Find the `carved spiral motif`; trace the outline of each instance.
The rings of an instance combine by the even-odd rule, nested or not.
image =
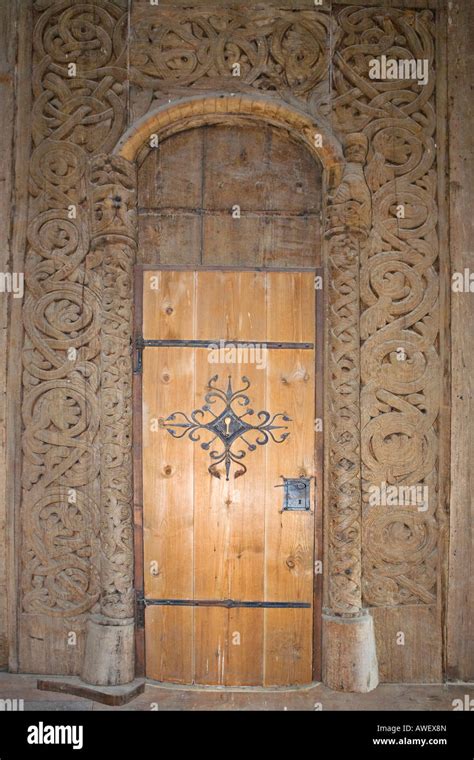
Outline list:
[[[135,81],[145,87],[158,90],[171,86],[205,85],[207,79],[210,86],[217,81],[231,78],[237,89],[249,87],[264,90],[289,91],[294,96],[304,99],[325,79],[328,68],[328,36],[331,20],[328,14],[316,12],[288,12],[277,10],[241,14],[227,10],[224,14],[203,15],[200,11],[177,11],[158,16],[146,10],[134,25],[134,36],[131,59]],[[233,76],[233,68],[237,63],[240,68],[239,75]]]
[[[384,562],[384,574],[374,581],[373,586],[374,599],[380,604],[407,602],[415,596],[427,603],[435,602],[435,596],[431,590],[436,582],[436,563],[428,561],[435,559],[437,551],[437,525],[433,518],[428,518],[410,509],[398,508],[396,512],[385,509],[376,508],[367,515],[364,528],[367,540],[366,553],[366,563],[377,568],[380,562]]]
[[[124,128],[125,105],[124,22],[127,18],[119,4],[111,2],[78,3],[71,0],[35,0],[33,104],[32,118],[33,150],[30,165],[30,199],[26,272],[23,422],[23,495],[21,515],[24,547],[22,581],[24,613],[45,613],[66,618],[80,616],[95,605],[99,597],[100,550],[99,537],[100,505],[100,339],[102,326],[101,259],[91,247],[87,175],[88,157],[100,150],[111,150]],[[114,461],[124,463],[129,453],[118,428],[127,426],[129,409],[114,403],[116,429]],[[119,372],[128,375],[125,366],[129,348],[117,345],[112,355]],[[119,286],[115,300],[110,297],[110,310],[120,314],[123,291]],[[75,63],[76,73],[71,77],[68,66]],[[116,524],[107,526],[113,536],[117,531]],[[72,488],[74,503],[67,502]],[[129,565],[133,562],[127,545]],[[116,586],[124,585],[117,576]],[[123,556],[116,564],[124,566]]]
[[[31,613],[47,613],[54,616],[76,616],[85,612],[97,601],[99,594],[99,580],[96,562],[99,538],[98,532],[99,524],[97,505],[84,494],[78,492],[75,503],[69,503],[67,490],[50,489],[48,493],[38,500],[27,516],[26,523],[31,539],[28,558],[24,570],[26,585],[23,601],[24,611]]]
[[[33,136],[36,146],[47,138],[79,146],[89,154],[113,149],[125,125],[125,95],[122,82],[126,79],[125,35],[127,15],[114,2],[88,3],[74,3],[66,1],[51,4],[38,18],[34,31],[35,71],[35,100],[33,108]],[[73,76],[68,68],[71,63],[77,67]]]
[[[363,136],[368,146],[367,159],[348,159],[349,169],[329,203],[330,311],[330,368],[332,417],[329,522],[332,604],[340,614],[356,612],[361,602],[361,540],[367,549],[363,556],[363,592],[366,605],[432,603],[436,593],[436,494],[438,389],[438,297],[434,88],[434,26],[432,12],[350,7],[329,14],[315,11],[252,11],[248,13],[169,10],[159,16],[147,8],[132,30],[131,58],[133,86],[156,97],[172,89],[217,89],[232,76],[232,64],[240,64],[240,77],[231,77],[236,90],[269,90],[333,125],[340,134]],[[125,130],[127,66],[125,40],[128,18],[121,1],[35,0],[33,107],[23,381],[24,452],[22,522],[24,552],[22,584],[24,612],[78,616],[96,604],[100,572],[101,610],[112,617],[131,615],[133,565],[130,520],[131,417],[130,326],[131,269],[135,243],[134,177],[130,166],[108,156]],[[370,485],[426,483],[431,488],[428,514],[364,506],[361,532],[360,477],[365,501]],[[369,60],[382,54],[397,58],[428,58],[430,66],[429,84],[370,80]],[[64,501],[64,488],[77,488],[77,503],[73,508]],[[329,61],[333,63],[332,95],[329,103]],[[395,358],[399,347],[405,348],[405,362]],[[68,74],[69,63],[77,64],[76,77]],[[98,519],[102,535],[100,550],[97,541]]]
[[[436,428],[439,406],[438,307],[438,253],[434,131],[434,25],[432,12],[347,8],[338,13],[341,35],[335,57],[333,113],[337,127],[342,133],[360,129],[370,141],[365,175],[372,194],[373,226],[366,246],[362,249],[361,272],[361,350],[362,470],[364,501],[368,500],[369,487],[385,483],[397,485],[429,485],[429,511],[425,514],[408,515],[402,506],[364,507],[363,527],[364,565],[364,600],[369,605],[429,603],[435,599],[437,552],[435,538],[437,505],[436,474],[438,445]],[[369,60],[383,55],[394,59],[412,58],[429,60],[429,82],[424,86],[414,81],[379,81],[368,78]],[[400,362],[400,347],[406,357]]]

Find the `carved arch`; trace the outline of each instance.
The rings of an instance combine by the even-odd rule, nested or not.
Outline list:
[[[154,133],[163,138],[194,127],[216,124],[231,120],[263,122],[287,131],[299,141],[303,142],[309,151],[320,161],[330,186],[335,185],[340,178],[345,159],[341,143],[324,125],[316,122],[312,117],[280,100],[261,96],[239,95],[234,96],[224,94],[220,96],[204,97],[191,97],[164,105],[148,113],[129,128],[118,142],[113,152],[125,159],[132,162],[136,161],[140,152],[149,136]],[[314,139],[318,134],[322,140]]]
[[[328,283],[327,348],[328,385],[326,438],[328,498],[325,529],[328,539],[329,580],[327,594],[329,609],[334,614],[346,616],[361,614],[361,524],[360,443],[360,401],[359,266],[360,250],[370,230],[371,216],[370,194],[364,178],[363,167],[367,152],[367,139],[361,134],[348,135],[344,148],[334,135],[306,114],[280,101],[257,96],[223,96],[219,97],[194,97],[163,106],[148,114],[132,126],[119,141],[110,160],[112,164],[129,167],[128,175],[136,176],[136,165],[142,157],[152,134],[162,139],[187,129],[231,120],[235,123],[252,121],[263,122],[285,130],[305,145],[322,166],[324,178],[324,202],[323,206],[326,278]],[[114,230],[107,232],[113,248]],[[136,240],[136,231],[131,236]]]

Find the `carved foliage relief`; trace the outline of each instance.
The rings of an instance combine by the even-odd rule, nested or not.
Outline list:
[[[91,228],[87,194],[87,166],[89,157],[99,152],[110,152],[125,128],[124,68],[126,16],[120,2],[78,3],[68,0],[57,2],[38,0],[34,3],[32,148],[24,320],[25,332],[23,375],[23,472],[22,529],[23,536],[22,611],[72,619],[92,608],[100,596],[99,565],[100,494],[98,477],[101,464],[98,436],[101,421],[100,370],[102,290],[101,251],[90,249]]]
[[[327,197],[325,236],[327,240],[328,322],[328,382],[329,435],[327,439],[329,466],[329,483],[326,527],[329,550],[328,563],[328,599],[330,611],[341,615],[359,614],[362,605],[361,590],[361,478],[360,433],[360,266],[361,250],[366,244],[371,225],[371,196],[365,178],[363,168],[367,154],[367,137],[362,133],[351,133],[346,136],[344,142],[345,167],[341,182]]]
[[[89,170],[89,208],[91,213],[92,249],[101,263],[101,333],[100,356],[101,380],[100,409],[101,450],[100,463],[100,565],[101,613],[113,618],[133,618],[133,591],[132,474],[132,374],[131,359],[133,268],[136,250],[137,219],[136,212],[136,167],[119,157],[100,154],[91,160]]]
[[[131,80],[141,91],[146,108],[150,106],[151,100],[176,89],[192,87],[201,90],[213,90],[231,84],[235,92],[258,92],[278,93],[279,97],[299,105],[305,104],[311,107],[314,102],[327,97],[329,84],[329,41],[335,25],[330,14],[319,11],[286,11],[274,8],[263,11],[247,10],[241,13],[227,9],[211,14],[204,14],[200,10],[166,9],[153,13],[147,8],[137,6],[132,26],[131,63]]]
[[[437,420],[439,401],[437,236],[434,87],[434,21],[431,12],[338,6],[329,13],[317,11],[219,11],[206,13],[187,9],[144,13],[139,2],[131,25],[130,74],[137,111],[145,112],[155,100],[235,87],[235,91],[265,91],[303,109],[336,132],[345,144],[347,164],[344,180],[328,203],[331,271],[338,275],[330,299],[341,326],[330,335],[332,369],[340,379],[333,401],[344,424],[331,441],[338,469],[331,496],[329,536],[336,567],[332,595],[340,611],[356,611],[363,594],[366,605],[429,603],[434,599],[437,558]],[[22,611],[74,619],[100,602],[103,612],[116,617],[130,615],[132,559],[129,515],[131,458],[128,425],[131,413],[128,354],[131,331],[130,278],[134,252],[133,179],[127,164],[108,157],[127,127],[127,3],[119,1],[34,0],[32,147],[26,281],[23,393]],[[380,56],[427,59],[431,68],[426,86],[410,81],[375,81],[369,78],[369,60]],[[428,486],[428,509],[369,506],[370,486],[386,484]],[[343,225],[355,217],[362,219],[358,236],[347,238]],[[360,578],[360,472],[364,499],[362,526],[363,572]],[[233,64],[240,64],[240,77],[232,77]]]
[[[438,242],[437,233],[435,120],[434,21],[432,12],[350,8],[346,7],[337,16],[341,36],[334,54],[332,115],[334,126],[341,134],[361,130],[368,138],[369,150],[365,173],[372,196],[372,228],[366,245],[361,248],[361,381],[363,517],[363,566],[364,598],[367,605],[429,603],[435,600],[437,563],[437,420],[439,407],[438,308]],[[411,81],[374,81],[368,76],[370,60],[384,55],[389,59],[427,59],[430,74],[426,85]],[[427,488],[427,503],[422,505],[369,505],[370,495],[383,484]]]

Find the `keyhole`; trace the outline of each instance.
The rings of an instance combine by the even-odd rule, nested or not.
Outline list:
[[[229,436],[230,434],[230,427],[231,419],[230,417],[226,417],[224,421],[226,426],[226,436]]]

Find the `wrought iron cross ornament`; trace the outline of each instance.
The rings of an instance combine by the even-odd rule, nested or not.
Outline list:
[[[228,481],[232,462],[240,467],[235,473],[235,478],[245,474],[247,467],[241,461],[248,453],[242,448],[235,450],[234,444],[243,443],[249,451],[254,451],[257,447],[268,443],[270,439],[277,443],[282,443],[290,434],[286,425],[274,424],[279,420],[286,423],[292,420],[284,413],[271,414],[267,411],[256,412],[249,406],[250,400],[246,393],[251,384],[247,377],[242,377],[243,388],[233,392],[231,375],[229,377],[226,391],[216,386],[219,376],[215,375],[208,382],[209,391],[205,396],[205,405],[191,412],[189,416],[183,412],[174,412],[165,419],[160,420],[161,427],[165,429],[175,438],[182,438],[187,435],[192,442],[200,442],[204,431],[212,433],[212,439],[200,443],[202,449],[209,452],[213,462],[208,469],[212,476],[220,478],[220,474],[217,469],[221,462],[225,463],[226,480]],[[252,424],[247,419],[256,413],[259,424]],[[244,411],[240,415],[234,407],[243,407]],[[215,404],[217,415],[212,408]],[[216,448],[211,448],[217,440]],[[274,431],[288,431],[276,433]]]

